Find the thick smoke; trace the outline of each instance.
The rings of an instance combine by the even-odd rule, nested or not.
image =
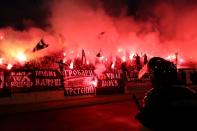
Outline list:
[[[158,40],[159,38],[159,44],[155,46],[159,48],[155,50],[164,51],[164,54],[162,53],[159,55],[163,55],[169,54],[174,52],[178,52],[180,57],[182,57],[187,60],[190,59],[197,61],[197,56],[195,52],[197,39],[197,31],[195,30],[197,25],[195,24],[197,19],[196,12],[197,14],[197,2],[194,0],[167,0],[164,2],[161,0],[159,0],[152,5],[148,5],[148,8],[145,9],[147,10],[143,10],[142,17],[145,16],[146,12],[151,12],[151,17],[150,17],[153,21],[152,23],[156,29],[159,35]]]
[[[121,55],[116,53],[119,48],[124,49],[128,49],[129,53],[131,51],[138,52],[142,51],[146,51],[146,48],[142,47],[143,43],[150,46],[150,39],[154,39],[154,43],[151,42],[151,46],[158,42],[157,38],[157,32],[152,32],[145,36],[140,35],[137,33],[144,29],[144,31],[148,30],[146,26],[150,23],[145,23],[145,26],[137,23],[135,21],[132,17],[128,17],[123,13],[118,17],[113,17],[109,16],[107,12],[104,10],[101,2],[97,1],[96,5],[92,6],[91,1],[87,1],[85,2],[81,0],[75,1],[65,1],[59,1],[53,4],[53,16],[51,20],[52,21],[52,25],[55,31],[60,32],[65,38],[68,43],[68,49],[75,49],[75,51],[79,51],[83,48],[85,51],[90,52],[91,56],[95,56],[101,49],[105,56],[116,55]]]
[[[0,30],[0,43],[1,47],[0,49],[1,55],[0,57],[3,57],[5,62],[5,63],[9,63],[14,64],[17,62],[17,58],[16,60],[18,54],[21,53],[25,54],[27,58],[26,57],[27,61],[34,60],[40,57],[41,57],[55,53],[63,48],[61,36],[57,35],[53,33],[50,33],[38,28],[31,28],[27,30],[22,31],[18,31],[11,28],[5,28]],[[33,52],[33,49],[42,38],[44,42],[49,45],[49,47],[45,49],[39,51]]]
[[[12,60],[18,50],[26,53],[30,59],[32,59],[47,55],[64,50],[66,52],[66,56],[72,58],[80,55],[82,49],[84,49],[88,58],[88,60],[93,62],[98,52],[102,51],[103,56],[110,57],[118,56],[123,57],[128,54],[145,53],[151,56],[160,56],[165,57],[178,51],[179,56],[186,59],[191,58],[197,61],[197,56],[195,52],[197,40],[197,32],[196,27],[197,15],[197,4],[192,0],[166,0],[164,3],[162,0],[152,1],[141,0],[139,8],[136,8],[132,16],[128,14],[129,7],[126,3],[126,0],[123,2],[119,2],[122,0],[107,0],[109,1],[101,0],[53,0],[49,2],[48,0],[43,0],[44,4],[43,9],[48,10],[47,13],[52,12],[47,19],[45,18],[39,20],[42,21],[48,21],[47,25],[51,25],[51,27],[46,28],[34,28],[33,20],[24,20],[27,25],[31,25],[31,27],[23,31],[17,31],[14,29],[8,27],[0,30],[0,34],[4,39],[0,38],[1,49],[0,50],[2,55]],[[41,51],[33,53],[32,50],[42,37],[49,47]]]
[[[28,2],[25,0],[7,0],[2,2],[0,6],[0,16],[1,20],[0,25],[0,57],[1,61],[3,60],[5,64],[9,63],[11,64],[15,64],[19,61],[17,57],[25,57],[20,55],[22,54],[26,55],[27,61],[34,60],[41,57],[48,55],[49,55],[64,48],[63,44],[63,38],[58,34],[54,34],[56,33],[52,32],[48,25],[51,25],[48,21],[48,16],[50,16],[50,9],[46,0],[38,1],[33,0],[29,0]],[[49,47],[43,50],[35,52],[32,51],[33,49],[41,39],[47,44],[49,44]]]
[[[197,11],[196,5],[191,2],[171,0],[164,2],[161,1],[157,2],[149,2],[153,5],[149,5],[145,2],[147,7],[143,6],[143,0],[141,6],[138,11],[136,16],[128,16],[125,12],[127,8],[126,4],[125,7],[121,6],[122,11],[119,15],[115,17],[106,12],[110,10],[110,5],[108,10],[105,9],[103,5],[103,1],[96,1],[92,2],[87,0],[77,0],[73,1],[67,0],[58,0],[53,3],[52,10],[53,14],[52,15],[51,22],[54,30],[58,32],[64,36],[68,44],[68,49],[70,50],[75,49],[75,51],[80,51],[82,48],[90,52],[94,55],[100,50],[102,50],[104,55],[124,55],[125,53],[117,53],[117,50],[121,48],[127,52],[138,53],[140,54],[141,52],[146,53],[152,55],[162,56],[164,57],[170,54],[175,54],[173,53],[178,52],[180,56],[197,58],[195,51],[195,47],[197,31],[195,30],[197,17],[196,15]],[[142,18],[146,18],[145,20]]]

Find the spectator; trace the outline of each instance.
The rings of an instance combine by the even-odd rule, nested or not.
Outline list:
[[[144,57],[144,65],[147,64],[148,60],[147,55],[145,53],[143,57]]]
[[[138,71],[139,71],[141,67],[140,61],[140,57],[137,53],[136,55],[136,66]]]
[[[177,85],[177,71],[176,66],[172,63],[163,59],[158,57],[153,57],[148,63],[147,67],[147,71],[149,72],[153,88],[148,92],[144,98],[144,103],[143,107],[140,108],[140,112],[137,114],[136,118],[141,124],[150,129],[156,131],[166,131],[170,130],[170,131],[187,129],[188,130],[197,130],[196,124],[197,123],[193,120],[196,119],[197,113],[196,111],[197,107],[197,103],[196,94],[194,91],[187,88],[186,87]],[[141,77],[144,75],[140,75]]]

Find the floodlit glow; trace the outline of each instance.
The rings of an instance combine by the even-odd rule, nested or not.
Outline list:
[[[87,60],[86,63],[88,65],[91,63]]]
[[[99,58],[101,62],[104,58],[104,56],[102,56],[100,57]]]
[[[168,60],[172,60],[176,59],[176,55],[172,54],[174,55],[170,55],[165,58]]]
[[[2,34],[0,37],[0,40],[3,40],[4,38],[4,36]]]
[[[63,63],[66,63],[67,59],[65,57],[63,60]]]
[[[64,51],[63,56],[65,57],[67,55]]]
[[[132,53],[129,55],[129,59],[132,60],[134,59],[134,53]]]
[[[8,71],[9,70],[14,66],[12,64],[8,64],[7,67]]]
[[[111,66],[112,70],[113,68],[114,70],[115,64],[114,62]]]
[[[112,63],[111,68],[114,69],[116,61],[116,57],[113,57],[112,59]]]
[[[16,54],[16,59],[20,62],[25,62],[27,59],[26,55],[22,52],[18,52],[20,53]]]
[[[69,68],[72,69],[74,68],[74,64],[73,60],[70,64]]]
[[[78,52],[77,57],[80,57],[80,53],[79,54]]]
[[[180,59],[179,62],[182,63],[185,61],[182,59]]]
[[[126,62],[126,57],[124,55],[122,58],[123,63],[124,62]]]
[[[0,58],[0,65],[4,64],[3,63],[3,58]]]
[[[120,48],[116,51],[119,53],[123,51],[124,50]]]
[[[95,80],[91,81],[91,84],[95,87],[97,87],[98,81],[96,78]]]

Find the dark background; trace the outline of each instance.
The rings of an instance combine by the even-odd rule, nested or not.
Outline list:
[[[5,27],[10,26],[17,29],[22,30],[29,27],[33,26],[43,28],[49,26],[47,20],[47,19],[50,15],[50,11],[46,5],[45,7],[45,4],[46,0],[1,0],[0,3],[0,27]]]
[[[1,0],[0,3],[0,28],[5,27],[12,27],[18,30],[23,30],[30,27],[38,27],[43,29],[49,27],[50,27],[50,22],[49,24],[48,19],[51,15],[51,7],[50,3],[51,3],[55,0]],[[120,15],[121,9],[126,7],[127,9],[127,14],[130,15],[135,15],[140,6],[143,2],[143,0],[92,0],[80,0],[89,4],[91,3],[97,5],[98,3],[102,3],[102,5],[105,10],[109,15],[113,17],[117,17]]]

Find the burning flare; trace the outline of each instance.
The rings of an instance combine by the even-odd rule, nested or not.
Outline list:
[[[26,60],[27,62],[27,56],[22,52],[18,52],[16,55],[16,59],[21,63],[25,62]]]
[[[12,69],[13,65],[12,64],[8,64],[7,67],[8,70]]]

